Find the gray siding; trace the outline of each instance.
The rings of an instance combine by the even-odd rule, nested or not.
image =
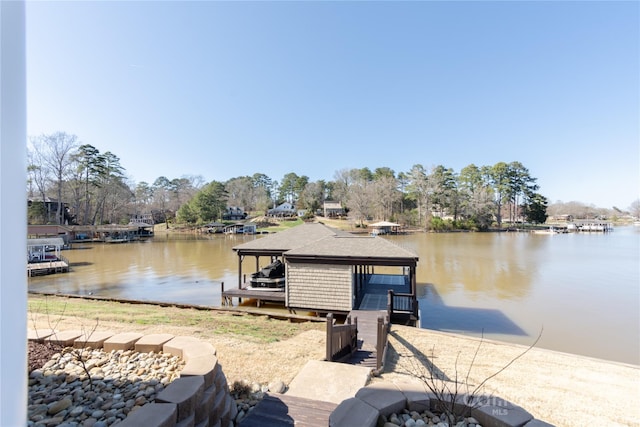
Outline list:
[[[338,265],[291,263],[287,267],[287,306],[290,307],[322,310],[351,311],[352,307],[352,271],[350,265]]]

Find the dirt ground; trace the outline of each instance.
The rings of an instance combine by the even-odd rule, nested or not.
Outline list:
[[[640,426],[640,366],[622,364],[534,348],[488,381],[482,391],[502,398],[523,407],[539,419],[561,426],[589,425],[626,426]],[[429,363],[451,380],[456,377],[473,389],[484,380],[507,365],[527,348],[522,346],[486,340],[481,343],[478,338],[394,325],[390,334],[390,346],[383,375],[371,380],[393,382],[416,378]],[[111,332],[170,333],[175,335],[193,336],[210,343],[216,348],[218,358],[230,384],[237,379],[265,384],[279,379],[288,385],[308,360],[324,360],[325,332],[321,326],[305,330],[289,338],[272,342],[265,342],[231,334],[211,333],[198,325],[186,326],[164,325],[142,325],[105,320],[100,322],[98,330]],[[56,330],[78,330],[78,319],[74,317],[63,317],[56,322]],[[49,325],[46,316],[31,314],[28,327],[46,329]]]

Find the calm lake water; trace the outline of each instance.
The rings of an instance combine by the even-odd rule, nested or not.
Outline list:
[[[531,344],[543,327],[543,333],[538,347],[640,365],[640,227],[618,227],[611,233],[579,233],[552,235],[540,235],[525,233],[471,233],[415,234],[388,238],[399,245],[416,252],[420,257],[417,276],[421,315],[421,327],[459,333],[524,344]],[[72,263],[71,273],[29,278],[29,290],[39,291],[215,306],[220,306],[220,282],[228,288],[237,286],[238,258],[230,248],[245,241],[261,237],[216,235],[198,238],[191,236],[159,235],[147,241],[119,244],[75,244],[73,249],[63,253]]]

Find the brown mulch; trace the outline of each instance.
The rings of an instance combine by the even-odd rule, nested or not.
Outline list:
[[[41,343],[29,341],[28,346],[28,372],[30,373],[35,369],[39,369],[43,367],[45,363],[49,361],[54,354],[60,352],[63,348],[62,346],[48,343]]]

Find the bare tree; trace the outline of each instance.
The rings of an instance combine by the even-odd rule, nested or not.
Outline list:
[[[429,204],[430,194],[430,185],[427,172],[423,166],[416,163],[408,173],[409,183],[407,186],[408,196],[410,199],[415,200],[418,211],[418,222],[422,225],[424,225],[429,214],[430,202]]]
[[[374,195],[372,182],[367,175],[360,170],[356,169],[352,169],[351,172],[352,178],[352,182],[349,188],[346,204],[349,210],[349,216],[355,220],[360,226],[364,226],[364,221],[371,216],[372,212],[373,201]]]
[[[344,206],[346,206],[346,203],[351,186],[353,182],[353,177],[350,169],[342,169],[334,172],[334,179],[332,187],[332,198],[340,203]]]
[[[301,193],[298,201],[298,205],[303,208],[307,209],[311,214],[315,214],[315,213],[322,205],[324,201],[325,187],[324,181],[320,180],[321,181],[310,182],[306,185]]]
[[[252,178],[247,176],[246,176],[229,179],[225,184],[225,189],[227,193],[228,201],[230,206],[242,207],[247,211],[254,209],[253,197],[254,195],[254,184]]]
[[[372,201],[376,209],[376,215],[379,219],[386,220],[390,219],[393,214],[393,208],[401,199],[402,195],[398,189],[398,181],[392,176],[385,175],[374,180],[372,184],[372,191],[375,195]]]
[[[32,139],[30,148],[28,151],[28,176],[29,196],[34,198],[34,185],[40,199],[40,203],[34,202],[32,203],[32,207],[38,206],[39,203],[43,209],[38,211],[38,215],[33,215],[36,221],[41,216],[40,222],[44,223],[48,222],[48,217],[46,209],[47,205],[47,197],[46,193],[48,185],[51,179],[49,171],[44,164],[42,149],[38,149],[38,140]],[[30,211],[30,218],[32,215]]]
[[[63,184],[69,173],[73,162],[72,152],[78,147],[78,139],[76,135],[71,135],[64,132],[56,132],[48,135],[44,134],[38,137],[32,139],[32,145],[37,154],[35,156],[41,163],[39,167],[44,168],[51,176],[55,184],[57,195],[56,223],[60,224],[64,224],[64,216],[62,196],[63,188]]]

